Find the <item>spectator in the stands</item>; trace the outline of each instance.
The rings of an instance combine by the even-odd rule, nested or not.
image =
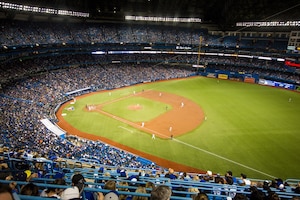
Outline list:
[[[141,193],[146,194],[147,192],[146,193],[146,188],[142,186],[138,186],[136,190],[135,189],[135,193]],[[134,196],[133,195],[132,200],[148,200],[148,197],[142,196]]]
[[[172,187],[172,193],[176,196],[183,197],[185,197],[188,196],[184,193],[182,192],[187,192],[187,190],[184,186],[180,185]]]
[[[209,199],[206,193],[202,192],[200,192],[192,199],[195,200],[209,200]]]
[[[266,196],[265,200],[280,200],[280,198],[277,193],[273,191],[269,191],[267,196]]]
[[[177,179],[177,175],[175,175],[174,169],[170,168],[169,167],[168,173],[165,174],[165,177],[168,178],[173,179]]]
[[[13,178],[13,176],[11,174],[11,169],[9,169],[8,164],[4,162],[0,164],[0,180],[12,180]]]
[[[200,192],[198,188],[196,187],[190,187],[192,188],[188,188],[188,192],[193,193],[195,193],[190,195],[193,200],[198,194]]]
[[[241,180],[240,185],[246,185],[250,186],[251,184],[251,182],[248,178],[247,180],[247,175],[242,173],[241,174]]]
[[[170,187],[164,185],[160,185],[158,186],[151,191],[150,200],[169,200],[172,194],[172,191]]]
[[[6,200],[14,200],[11,190],[11,188],[7,185],[0,183],[0,199],[3,200],[1,199]]]
[[[225,183],[226,183],[230,185],[234,184],[235,182],[236,184],[236,179],[237,178],[233,177],[232,171],[227,171],[225,175]]]
[[[61,195],[64,189],[58,188],[49,187],[48,189],[44,189],[41,193],[40,196],[43,197],[47,197],[56,198],[60,199],[60,195]],[[66,185],[66,184],[65,180],[60,178],[61,179],[56,179],[53,183],[53,184],[58,185]]]
[[[39,189],[37,185],[33,183],[29,183],[25,185],[21,188],[20,194],[23,195],[35,196],[39,196]]]
[[[233,200],[248,200],[247,196],[246,196],[243,194],[237,193],[233,198]]]
[[[65,189],[61,194],[61,199],[64,200],[68,200],[73,199],[75,200],[80,199],[81,193],[82,193],[86,182],[84,178],[81,174],[74,174],[72,177],[72,187]]]
[[[108,193],[104,194],[104,199],[107,200],[114,200],[119,199],[119,195],[117,191],[116,181],[112,180],[108,180],[105,184],[103,188],[103,189],[110,190]]]
[[[153,182],[147,181],[145,186],[147,191],[147,193],[151,193],[151,191],[155,188],[155,184]]]
[[[128,186],[129,186],[128,182],[124,181],[122,181],[118,183],[118,187],[119,185],[118,190],[119,191],[123,191],[127,192],[129,191]],[[127,196],[128,195],[122,194],[119,195],[119,200],[126,200]]]
[[[196,176],[193,176],[192,180],[195,181],[200,181],[200,179],[198,175],[194,175]]]
[[[251,186],[250,189],[251,193],[250,196],[250,200],[264,200],[265,196],[263,192],[256,187],[255,186]]]
[[[103,188],[104,189],[116,191],[116,181],[112,180],[108,180],[105,184]]]
[[[293,190],[294,192],[298,194],[300,194],[300,183],[299,181],[297,185]]]

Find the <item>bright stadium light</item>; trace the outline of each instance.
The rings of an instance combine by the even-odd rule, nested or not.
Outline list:
[[[97,55],[102,55],[106,53],[105,51],[94,51],[96,52],[92,52],[92,54]]]
[[[31,12],[48,14],[63,15],[67,16],[84,17],[89,17],[89,13],[73,11],[71,10],[63,10],[51,8],[42,7],[32,6],[20,4],[11,3],[5,2],[1,2],[0,0],[0,8],[4,9],[8,9],[20,11]]]
[[[291,27],[295,27],[300,26],[300,21],[263,21],[259,22],[255,21],[257,22],[237,22],[236,25],[238,27],[287,27],[287,26]]]
[[[272,60],[272,58],[270,57],[259,56],[258,59],[267,60]]]
[[[125,16],[125,20],[138,21],[144,21],[161,22],[174,22],[191,23],[201,23],[201,19],[199,18],[187,18],[169,17],[158,17],[140,16]]]

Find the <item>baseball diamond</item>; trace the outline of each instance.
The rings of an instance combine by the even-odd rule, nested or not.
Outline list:
[[[135,97],[143,97],[155,101],[157,101],[169,104],[173,108],[168,110],[151,120],[145,122],[146,126],[142,127],[140,122],[133,122],[104,111],[102,108],[104,104],[100,104],[95,106],[94,112],[98,112],[104,115],[106,115],[114,119],[130,125],[135,128],[150,134],[154,134],[158,137],[165,139],[169,139],[186,133],[193,130],[201,124],[204,119],[204,113],[198,104],[184,97],[164,92],[163,95],[160,91],[148,90],[134,94]],[[202,173],[205,171],[163,159],[137,150],[113,141],[103,137],[85,133],[73,127],[64,120],[62,113],[64,109],[70,102],[67,102],[58,110],[57,115],[59,121],[58,125],[69,133],[93,140],[99,139],[120,148],[131,152],[149,159],[164,167],[172,166],[177,170],[181,170],[192,171]],[[137,104],[126,107],[130,110],[141,110],[143,105]],[[184,108],[181,106],[182,102],[186,102]],[[174,127],[170,133],[170,126]],[[83,96],[89,96],[94,94],[92,93]],[[110,104],[108,101],[105,105]]]
[[[75,104],[66,103],[58,110],[57,115],[59,119],[58,125],[69,133],[93,140],[100,140],[114,146],[125,150],[150,160],[164,167],[172,166],[175,170],[182,171],[201,172],[211,169],[215,171],[221,170],[225,167],[236,170],[244,171],[256,177],[271,177],[275,174],[279,174],[279,171],[273,172],[264,162],[259,165],[251,165],[252,161],[258,153],[265,158],[269,158],[267,163],[276,163],[272,158],[280,156],[273,151],[276,141],[280,141],[286,145],[284,151],[288,152],[297,147],[286,138],[287,134],[292,135],[296,132],[297,120],[296,113],[290,111],[291,107],[296,112],[299,95],[294,92],[240,82],[199,77],[183,78],[136,85],[122,88],[91,93],[78,97]],[[290,159],[293,155],[285,154],[284,159],[290,162],[298,162]],[[75,107],[74,112],[63,109],[71,106]],[[85,104],[92,105],[93,109],[88,111]],[[152,140],[153,134],[156,139]],[[282,177],[288,176],[283,173]],[[289,102],[291,96],[293,101]],[[262,151],[263,146],[266,150]]]

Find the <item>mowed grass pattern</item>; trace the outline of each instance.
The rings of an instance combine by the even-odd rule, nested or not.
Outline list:
[[[225,80],[219,80],[202,77],[174,80],[138,85],[100,93],[78,100],[75,105],[75,111],[65,111],[68,115],[64,118],[75,127],[82,131],[106,137],[120,143],[163,158],[204,170],[211,170],[215,173],[223,174],[228,170],[232,170],[236,176],[243,172],[250,177],[259,178],[268,178],[279,177],[284,179],[289,178],[299,178],[300,172],[300,158],[297,154],[300,150],[300,114],[300,94],[287,90]],[[83,109],[86,104],[98,104],[108,102],[114,99],[130,95],[133,91],[137,91],[152,89],[164,92],[168,92],[183,96],[197,103],[204,111],[208,119],[193,131],[179,137],[174,141],[161,139],[151,140],[151,136],[126,124],[95,112],[87,112]],[[126,131],[119,126],[125,127],[133,132]],[[288,102],[290,97],[292,101]]]

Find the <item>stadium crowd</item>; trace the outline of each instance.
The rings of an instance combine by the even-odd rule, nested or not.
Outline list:
[[[240,174],[240,177],[236,177],[231,171],[227,171],[223,177],[218,174],[214,175],[209,171],[205,174],[195,174],[183,172],[175,172],[172,168],[152,171],[148,169],[131,169],[119,167],[114,170],[108,168],[91,166],[85,170],[77,168],[75,172],[63,174],[60,178],[55,175],[51,175],[47,178],[40,178],[38,173],[41,168],[39,164],[43,163],[40,158],[39,162],[33,163],[34,168],[27,163],[18,164],[19,169],[18,173],[12,174],[9,163],[5,163],[5,160],[1,160],[0,183],[0,197],[5,192],[9,193],[17,200],[24,196],[35,196],[48,197],[66,200],[78,200],[82,199],[91,200],[102,200],[108,198],[112,200],[122,199],[121,200],[141,199],[146,200],[156,199],[167,200],[171,197],[181,197],[184,199],[203,200],[214,199],[223,199],[268,200],[289,199],[298,200],[300,196],[299,190],[300,184],[292,186],[280,179],[275,179],[271,181],[251,180],[244,174]],[[154,194],[163,187],[168,190],[168,198],[162,198],[163,193]],[[40,184],[44,182],[47,184]],[[157,197],[153,196],[160,195]]]
[[[26,46],[37,46],[45,44],[85,44],[108,43],[113,43],[117,44],[124,43],[144,43],[153,44],[158,43],[185,45],[199,45],[199,36],[202,36],[202,44],[207,46],[216,47],[235,48],[238,46],[239,48],[252,49],[267,51],[271,50],[274,51],[281,52],[286,49],[287,43],[288,42],[286,38],[279,39],[275,37],[264,37],[266,38],[248,37],[230,36],[210,35],[206,29],[196,28],[186,28],[178,26],[141,25],[131,24],[110,24],[104,23],[100,24],[84,23],[75,23],[27,22],[22,22],[6,20],[1,20],[0,23],[1,27],[0,42],[3,46],[9,47]]]
[[[98,160],[102,165],[146,169],[157,169],[161,167],[151,164],[138,161],[137,156],[98,141],[91,141],[70,136],[65,139],[58,137],[47,129],[39,120],[47,117],[53,122],[57,122],[53,112],[59,104],[80,94],[67,95],[68,92],[74,91],[82,88],[91,87],[91,90],[110,89],[118,88],[143,82],[147,82],[192,76],[198,74],[198,70],[184,64],[196,64],[198,57],[194,55],[154,54],[144,54],[93,55],[81,53],[64,55],[49,55],[45,56],[39,55],[27,58],[21,58],[3,62],[0,68],[1,76],[0,110],[1,114],[0,129],[1,149],[6,150],[10,158],[23,159],[42,158],[48,160],[55,160],[59,158],[70,158],[74,160],[84,158]],[[199,32],[203,35],[205,44],[220,45],[224,43],[229,46],[237,46],[236,38],[228,38],[221,41],[216,37],[209,36],[204,30],[183,31],[178,29],[172,30],[166,28],[135,26],[123,26],[107,25],[93,26],[87,25],[79,26],[75,25],[63,26],[56,24],[36,23],[25,23],[1,21],[0,43],[4,46],[11,46],[64,43],[118,43],[123,42],[127,43],[158,42],[177,44],[185,42],[196,45],[199,41]],[[208,69],[218,69],[256,74],[262,77],[270,77],[277,80],[287,80],[299,83],[300,77],[292,68],[288,68],[281,62],[229,57],[203,56],[200,62],[205,64]],[[209,173],[202,176],[174,173],[170,170],[152,175],[146,171],[139,171],[144,176],[165,177],[170,179],[191,180],[196,179],[200,182],[213,182],[223,184],[230,184],[249,185],[247,177],[243,175],[239,179],[243,182],[234,181],[230,172],[224,178],[213,176]],[[281,190],[287,185],[277,180],[277,182],[268,184],[268,186]],[[251,195],[257,191],[254,186],[250,191]],[[9,168],[5,163],[1,163],[3,168]],[[261,183],[255,187],[264,187]],[[194,199],[202,199],[196,195]],[[44,174],[39,174],[35,177],[40,177]],[[120,62],[112,65],[113,61]],[[174,186],[173,191],[179,189]]]
[[[72,69],[80,66],[83,71],[85,66],[98,66],[100,65],[112,67],[105,67],[101,73],[105,74],[107,70],[114,70],[112,62],[116,61],[122,63],[134,63],[134,68],[137,69],[136,73],[141,72],[138,68],[143,67],[159,65],[168,65],[172,64],[183,65],[191,65],[197,63],[197,55],[152,54],[122,54],[102,55],[80,54],[70,54],[72,55],[41,56],[30,58],[13,60],[2,65],[0,68],[2,72],[0,76],[2,84],[11,80],[23,78],[29,76],[32,74],[44,73],[49,71],[53,71],[57,69],[66,68]],[[285,66],[283,62],[261,60],[257,59],[241,58],[221,56],[202,56],[200,63],[206,66],[207,68],[228,70],[234,72],[243,72],[253,74],[258,74],[262,78],[268,77],[268,79],[280,80],[295,83],[300,83],[299,73],[296,68]],[[74,89],[82,87],[86,87],[95,84],[88,81],[93,79],[82,79],[74,83]],[[154,74],[147,74],[149,82],[160,78],[159,71],[155,72],[157,68],[152,67]],[[166,76],[165,79],[172,78],[176,78],[175,74],[170,76]],[[70,70],[68,73],[78,73]],[[183,72],[176,72],[181,76]],[[90,76],[94,76],[96,75],[90,72]],[[67,78],[60,82],[67,82]],[[132,82],[138,82],[136,79]]]

